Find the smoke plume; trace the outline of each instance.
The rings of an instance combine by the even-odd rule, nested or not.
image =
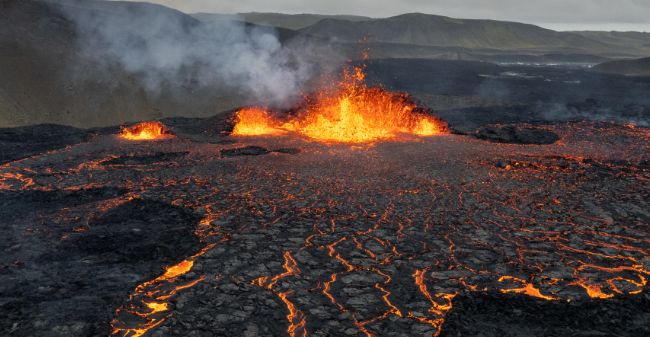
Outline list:
[[[341,63],[342,57],[328,46],[300,36],[286,36],[281,41],[279,32],[271,27],[248,25],[240,21],[221,20],[204,23],[182,13],[161,6],[141,3],[94,2],[94,9],[64,6],[65,15],[76,24],[77,42],[80,53],[93,61],[93,73],[99,72],[102,80],[115,81],[115,73],[126,73],[136,77],[149,95],[160,95],[165,87],[182,86],[189,90],[199,87],[211,87],[217,90],[233,90],[256,101],[279,103],[286,102],[298,95],[315,75],[332,69]],[[79,74],[84,71],[75,69]],[[283,32],[289,35],[293,32]]]

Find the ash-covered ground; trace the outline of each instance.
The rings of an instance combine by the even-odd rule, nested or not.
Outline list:
[[[0,190],[3,250],[0,273],[0,328],[6,336],[284,336],[638,336],[650,334],[650,299],[647,282],[650,272],[650,192],[649,129],[626,124],[581,122],[493,125],[477,130],[476,136],[449,134],[427,137],[403,137],[395,141],[361,145],[321,144],[290,134],[264,138],[225,136],[217,126],[208,136],[211,121],[167,120],[177,135],[150,141],[129,141],[108,130],[81,133],[85,141],[25,159],[9,158],[0,168]]]

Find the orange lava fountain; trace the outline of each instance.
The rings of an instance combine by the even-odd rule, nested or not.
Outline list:
[[[172,133],[160,122],[144,122],[128,128],[123,127],[120,136],[123,138],[131,140],[150,140],[155,139],[164,135],[171,135]]]
[[[371,142],[381,140],[393,139],[400,133],[428,136],[446,132],[447,124],[438,118],[417,112],[417,105],[410,100],[406,94],[391,93],[380,87],[369,87],[364,84],[365,75],[362,67],[356,67],[351,70],[345,70],[335,88],[322,91],[311,97],[306,97],[307,103],[296,116],[285,122],[275,118],[267,108],[246,108],[237,112],[237,122],[232,134],[246,136],[275,134],[285,131],[294,131],[316,140],[349,143]]]

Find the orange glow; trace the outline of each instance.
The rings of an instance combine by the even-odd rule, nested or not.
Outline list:
[[[153,302],[149,303],[145,303],[152,311],[150,314],[166,311],[168,310],[168,303],[160,303]]]
[[[606,294],[602,292],[602,288],[600,285],[594,284],[589,284],[583,281],[578,281],[577,284],[581,286],[587,290],[588,295],[592,298],[599,298],[603,299],[610,298],[614,297],[614,294]]]
[[[551,297],[553,296],[548,296],[541,294],[540,290],[534,287],[532,283],[528,283],[524,280],[509,276],[501,276],[498,281],[501,282],[504,280],[509,280],[525,284],[524,287],[520,288],[510,289],[500,289],[504,293],[512,292],[525,294],[532,297],[536,297],[548,300],[559,300],[559,298]]]
[[[142,325],[142,327],[138,329],[123,329],[115,328],[113,329],[112,334],[116,334],[122,332],[123,336],[130,337],[139,337],[141,336],[149,330],[161,324],[165,319],[163,318],[164,319],[153,320],[147,324]]]
[[[245,108],[237,112],[237,123],[234,128],[232,134],[235,135],[256,135],[275,134],[281,131],[277,128],[281,125],[277,121],[273,119],[269,112],[262,108]]]
[[[551,296],[549,296],[543,295],[539,290],[532,285],[534,284],[527,283],[523,288],[509,289],[502,289],[501,291],[504,293],[512,292],[517,293],[521,293],[525,294],[529,296],[541,298],[548,300],[557,300],[559,299]]]
[[[174,266],[170,267],[168,267],[166,273],[158,279],[167,279],[171,278],[187,273],[193,266],[193,261],[190,261],[186,260]]]
[[[287,296],[291,295],[294,291],[288,291],[290,292],[278,293],[278,295],[284,303],[285,302],[290,313],[286,316],[290,323],[290,325],[287,331],[291,337],[301,336],[304,337],[306,336],[306,332],[305,327],[306,323],[304,315],[300,310],[296,309],[293,303],[287,300]]]
[[[165,128],[163,124],[159,122],[146,122],[135,125],[129,128],[122,128],[122,131],[120,135],[123,138],[131,140],[150,140],[155,139],[164,135],[171,135],[171,132]]]
[[[237,114],[237,123],[233,131],[233,135],[264,135],[277,133],[283,130],[297,132],[315,140],[350,143],[359,143],[393,139],[400,133],[406,133],[423,136],[428,136],[447,132],[447,126],[444,121],[416,111],[417,105],[410,100],[407,95],[389,92],[383,88],[369,87],[363,83],[365,76],[362,68],[356,67],[351,70],[345,70],[342,78],[333,89],[324,90],[311,97],[306,97],[307,103],[296,116],[291,116],[287,123],[275,118],[265,109],[251,108],[240,110]]]
[[[451,304],[449,304],[449,308],[442,306],[435,301],[430,294],[424,282],[424,276],[426,270],[416,270],[415,274],[411,275],[415,278],[415,282],[418,286],[420,290],[429,300],[433,304],[429,311],[439,315],[444,315],[446,310],[447,311],[451,309]],[[448,302],[451,303],[451,301]]]
[[[205,276],[200,276],[202,277],[198,279],[184,285],[177,286],[175,289],[169,291],[168,295],[158,296],[157,299],[160,300],[165,300],[170,298],[174,295],[175,295],[177,291],[184,289],[193,287],[195,285],[200,282],[205,280]]]
[[[282,301],[286,304],[290,314],[287,317],[289,324],[287,331],[291,337],[295,337],[299,336],[304,337],[306,336],[306,331],[305,329],[306,323],[304,314],[299,310],[295,306],[292,302],[287,299],[287,297],[293,295],[293,290],[281,293],[273,291],[272,287],[281,279],[288,276],[299,276],[300,270],[298,269],[296,261],[290,256],[291,252],[287,251],[284,255],[285,262],[283,266],[287,271],[274,277],[273,277],[268,285],[265,284],[269,277],[264,277],[253,280],[252,283],[260,286],[272,291],[278,295]]]
[[[269,277],[264,277],[254,280],[253,283],[263,287],[267,289],[272,290],[273,285],[274,285],[281,279],[288,276],[297,276],[300,274],[300,270],[297,268],[297,264],[295,260],[291,256],[288,250],[284,255],[285,262],[283,266],[285,268],[286,272],[276,276],[272,278],[270,283],[268,285],[264,285],[268,278]]]

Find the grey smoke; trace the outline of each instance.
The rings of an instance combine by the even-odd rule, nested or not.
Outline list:
[[[167,94],[164,89],[177,84],[191,90],[196,87],[212,87],[216,90],[231,90],[264,102],[286,102],[298,95],[317,73],[335,68],[343,59],[330,47],[299,38],[291,43],[281,43],[276,30],[270,27],[249,26],[239,21],[219,21],[201,23],[178,12],[147,4],[127,4],[121,14],[66,6],[65,15],[77,24],[77,45],[82,54],[94,61],[94,73],[100,72],[100,80],[110,81],[115,80],[114,73],[125,72],[138,78],[149,95]]]
[[[646,127],[650,126],[647,116],[648,112],[645,107],[638,105],[634,105],[626,106],[619,110],[612,109],[611,107],[594,107],[580,108],[566,104],[548,104],[538,103],[533,108],[543,119],[551,121],[583,121],[606,122],[614,122],[630,124]]]

